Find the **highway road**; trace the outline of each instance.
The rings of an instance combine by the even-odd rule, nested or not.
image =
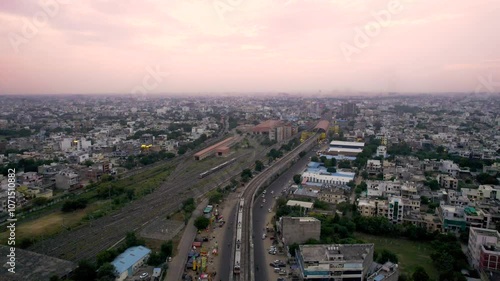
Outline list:
[[[301,173],[309,161],[309,157],[315,156],[315,148],[307,154],[307,155],[300,159],[291,167],[270,185],[266,190],[267,191],[265,197],[266,201],[261,209],[260,206],[263,202],[261,195],[256,196],[255,204],[253,210],[253,225],[254,247],[255,273],[255,280],[264,281],[268,280],[268,271],[270,267],[266,262],[267,249],[264,246],[264,242],[261,238],[263,230],[266,226],[266,218],[268,213],[268,209],[274,207],[276,201],[272,196],[279,196],[284,188],[288,186],[289,181],[293,180],[293,175]],[[273,191],[274,195],[270,195],[271,191]]]

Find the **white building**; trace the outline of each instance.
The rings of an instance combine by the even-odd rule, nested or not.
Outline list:
[[[377,148],[376,155],[377,157],[381,157],[386,158],[387,156],[387,147],[385,146],[378,146]]]
[[[478,268],[480,259],[481,247],[486,244],[491,244],[495,245],[500,242],[500,233],[495,230],[485,229],[481,228],[471,227],[469,232],[468,249],[468,253],[471,263],[474,268]]]

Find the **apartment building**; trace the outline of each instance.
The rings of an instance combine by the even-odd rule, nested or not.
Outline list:
[[[368,274],[373,261],[374,244],[332,244],[330,245],[300,245],[296,253],[297,260],[302,280],[337,280],[341,281],[345,280],[360,281],[366,280]]]
[[[490,270],[500,270],[500,233],[495,230],[486,229],[482,228],[471,227],[469,232],[468,249],[468,257],[471,263],[475,269]]]

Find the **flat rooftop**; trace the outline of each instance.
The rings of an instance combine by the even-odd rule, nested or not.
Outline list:
[[[299,206],[305,208],[311,209],[313,207],[313,203],[312,202],[308,202],[293,200],[289,200],[286,205],[289,206]]]
[[[10,247],[2,245],[0,245],[0,254],[3,259],[3,268],[0,272],[0,280],[19,281],[31,280],[44,281],[49,281],[51,276],[56,275],[61,277],[65,276],[74,270],[78,266],[72,262],[48,256],[18,248],[15,251],[16,256],[15,269],[15,275],[7,271],[9,267],[6,263],[6,257],[10,252]]]
[[[304,261],[327,261],[327,254],[332,255],[343,255],[342,261],[363,261],[368,254],[374,250],[374,244],[323,244],[321,245],[300,245],[299,247],[301,255]]]
[[[363,142],[358,142],[340,141],[331,141],[330,144],[330,146],[349,146],[360,147],[360,148],[364,147],[365,143]]]
[[[474,231],[477,234],[479,234],[483,236],[500,237],[500,233],[498,231],[489,229],[485,229],[481,228],[471,227],[470,229]]]

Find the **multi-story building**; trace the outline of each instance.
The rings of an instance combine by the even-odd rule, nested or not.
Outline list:
[[[441,188],[458,190],[458,179],[448,175],[438,175],[437,178],[438,183],[440,184]]]
[[[485,199],[493,199],[500,200],[500,185],[481,185],[476,189],[462,188],[461,191],[463,195],[467,196],[470,200],[477,201],[481,201]]]
[[[498,231],[494,230],[472,227],[471,227],[469,232],[468,249],[468,256],[473,267],[476,269],[499,270],[500,268],[500,234]]]
[[[383,171],[382,164],[380,160],[368,160],[367,163],[366,167],[366,171],[370,174],[374,175],[382,172]]]
[[[387,147],[382,145],[377,147],[376,155],[377,157],[381,157],[386,158],[387,156]]]
[[[315,218],[311,217],[281,217],[279,221],[279,227],[282,237],[282,242],[286,245],[290,245],[294,243],[300,244],[310,239],[320,240],[321,225],[321,221]]]
[[[441,204],[438,209],[438,215],[442,223],[442,232],[452,232],[457,233],[466,229],[467,224],[464,217],[464,207],[458,206],[453,206]]]
[[[348,199],[343,189],[335,188],[322,188],[318,194],[318,200],[333,204],[337,204],[342,202],[346,202]]]
[[[345,281],[349,280],[356,281],[362,281],[366,279],[373,261],[374,244],[333,244],[331,245],[300,245],[296,253],[297,260],[302,280],[334,280]]]
[[[79,187],[80,183],[80,178],[78,174],[72,171],[66,170],[62,171],[61,171],[55,176],[56,188],[66,190]]]

